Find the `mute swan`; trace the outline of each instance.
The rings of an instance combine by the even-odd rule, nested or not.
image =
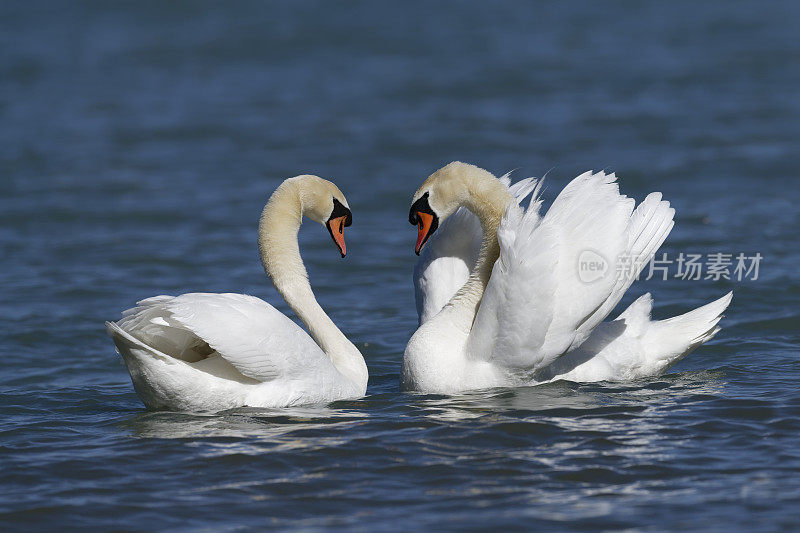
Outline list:
[[[126,311],[118,322],[106,322],[107,330],[127,366],[136,391],[146,407],[190,411],[215,411],[242,406],[273,407],[328,403],[336,400],[361,398],[365,393],[368,379],[367,367],[361,354],[328,317],[314,297],[299,251],[297,236],[303,215],[325,225],[343,258],[347,252],[342,229],[351,224],[352,215],[345,197],[333,183],[315,176],[303,175],[285,180],[274,192],[263,210],[258,229],[258,245],[264,268],[279,292],[308,329],[310,335],[271,305],[253,296],[238,294],[189,293],[177,297],[157,296],[138,302],[136,307]]]
[[[559,195],[545,215],[540,215],[540,182],[527,178],[510,187],[508,177],[499,178],[473,165],[453,162],[431,175],[415,193],[408,220],[419,228],[415,250],[418,255],[431,239],[417,265],[414,278],[420,326],[409,341],[404,354],[401,380],[403,389],[449,393],[486,387],[531,385],[557,379],[578,381],[625,380],[660,374],[716,333],[721,315],[731,301],[732,293],[681,316],[659,321],[649,319],[653,301],[648,293],[638,299],[613,321],[603,322],[673,227],[674,211],[658,192],[650,194],[634,211],[634,200],[620,195],[614,174],[587,172],[575,178]],[[605,269],[584,277],[578,266],[587,257]],[[527,211],[517,204],[532,192]]]

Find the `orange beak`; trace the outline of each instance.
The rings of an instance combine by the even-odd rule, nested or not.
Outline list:
[[[340,253],[343,259],[346,255],[346,245],[343,233],[346,223],[347,215],[330,219],[326,224],[330,234]]]
[[[418,211],[416,212],[418,231],[418,236],[415,248],[416,255],[419,255],[430,234],[434,219],[434,216],[428,213]]]

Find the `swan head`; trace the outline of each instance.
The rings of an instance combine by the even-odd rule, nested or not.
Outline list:
[[[441,224],[461,206],[470,206],[473,196],[473,181],[488,178],[497,181],[491,173],[474,165],[455,161],[443,167],[432,174],[427,178],[415,193],[409,215],[409,222],[418,227],[418,236],[415,248],[415,252],[418,256],[429,239]]]
[[[318,176],[304,175],[289,179],[296,181],[299,189],[302,215],[323,225],[327,228],[342,257],[346,257],[346,245],[343,233],[345,227],[352,225],[352,214],[347,201],[344,195],[335,184]]]

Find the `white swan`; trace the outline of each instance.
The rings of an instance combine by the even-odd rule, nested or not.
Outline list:
[[[271,407],[329,403],[336,400],[361,398],[366,392],[368,373],[363,356],[335,325],[316,301],[300,256],[297,235],[303,216],[325,224],[343,257],[347,254],[342,230],[351,223],[352,217],[345,197],[333,183],[315,176],[303,175],[285,180],[271,196],[262,213],[258,233],[258,243],[263,266],[279,292],[308,329],[310,335],[268,303],[249,295],[192,293],[176,297],[158,296],[141,301],[117,322],[106,322],[107,329],[129,370],[135,390],[148,408],[193,411],[215,411],[242,406]]]
[[[645,293],[615,320],[602,323],[672,229],[674,211],[658,192],[650,194],[634,211],[635,201],[619,194],[615,176],[588,172],[574,179],[559,195],[545,215],[540,215],[539,183],[529,178],[510,187],[507,177],[499,179],[479,167],[455,161],[431,175],[415,193],[409,221],[419,227],[416,254],[430,241],[416,268],[414,277],[420,326],[410,340],[404,354],[401,382],[404,389],[449,393],[486,387],[529,385],[557,379],[580,381],[621,380],[658,375],[715,334],[722,314],[731,301],[732,293],[688,313],[662,321],[651,321],[652,298]],[[581,261],[593,263],[598,273],[579,271]],[[530,193],[534,193],[527,211],[517,204]],[[453,215],[432,238],[437,226]]]

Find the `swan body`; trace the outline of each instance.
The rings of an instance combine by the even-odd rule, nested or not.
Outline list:
[[[419,227],[417,254],[429,242],[415,270],[414,279],[420,325],[405,349],[401,380],[404,389],[449,393],[488,387],[532,385],[558,379],[579,381],[622,380],[658,375],[717,333],[720,317],[731,301],[731,294],[676,318],[651,321],[652,298],[646,293],[613,321],[603,322],[668,235],[673,225],[674,211],[658,192],[650,194],[640,205],[619,193],[615,175],[587,172],[576,178],[561,192],[545,215],[540,214],[539,183],[531,178],[510,186],[507,177],[499,179],[477,166],[454,162],[431,175],[416,192],[409,220]],[[587,258],[605,267],[599,275],[586,276],[578,267]],[[532,198],[526,210],[519,203],[532,192]]]
[[[360,398],[365,394],[368,376],[363,356],[333,323],[315,300],[299,252],[297,237],[302,218],[306,216],[327,226],[343,257],[346,252],[342,229],[350,223],[351,215],[343,194],[330,181],[307,175],[285,180],[273,194],[264,209],[259,226],[258,244],[264,268],[283,297],[308,329],[308,333],[268,303],[249,295],[193,293],[176,296],[157,296],[138,302],[137,306],[124,312],[121,321],[106,323],[107,329],[128,369],[136,392],[148,408],[188,411],[215,411],[238,407],[277,407],[328,403],[336,400]]]

